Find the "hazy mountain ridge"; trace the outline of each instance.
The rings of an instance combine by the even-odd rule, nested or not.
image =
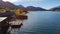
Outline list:
[[[1,0],[0,1],[0,10],[2,8],[6,8],[15,9],[20,8],[27,11],[47,11],[46,9],[39,7],[29,6],[25,7],[21,5],[14,5],[14,4],[9,2],[5,2]],[[60,11],[60,6],[59,6],[52,8],[48,10],[49,11]]]
[[[43,11],[47,10],[39,7],[29,6],[25,8],[29,11]]]
[[[9,8],[14,9],[12,8],[16,8],[18,7],[13,4],[9,2],[0,1],[0,8]]]
[[[51,8],[50,11],[60,11],[60,6],[56,6],[58,7]]]
[[[31,6],[25,7],[21,5],[17,5],[19,6],[13,4],[13,3],[8,2],[0,1],[0,8],[10,8],[11,9],[20,8],[24,10],[33,11],[44,11],[45,9],[38,7]]]

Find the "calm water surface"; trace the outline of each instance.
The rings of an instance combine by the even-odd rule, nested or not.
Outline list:
[[[26,15],[28,15],[28,19],[23,21],[23,24],[21,28],[13,29],[12,28],[11,34],[60,34],[60,12],[51,12],[45,11],[39,12],[41,11],[37,11],[35,12],[31,12]]]

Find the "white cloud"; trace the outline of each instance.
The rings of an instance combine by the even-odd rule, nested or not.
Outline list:
[[[44,0],[3,0],[3,1],[7,2],[5,1],[14,2],[33,2],[42,1]]]
[[[7,1],[11,2],[15,2],[19,0],[2,0],[6,2]]]
[[[40,1],[44,1],[42,0],[18,0],[18,2],[33,2]]]

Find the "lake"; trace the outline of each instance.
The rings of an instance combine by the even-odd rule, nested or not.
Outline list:
[[[30,12],[26,15],[28,15],[28,19],[23,21],[23,24],[21,28],[12,29],[11,34],[60,34],[60,12],[56,12],[48,11],[38,11],[34,12]]]

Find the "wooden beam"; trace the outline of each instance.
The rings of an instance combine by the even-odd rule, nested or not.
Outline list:
[[[1,22],[6,19],[8,18],[6,17],[0,17],[0,22]]]

